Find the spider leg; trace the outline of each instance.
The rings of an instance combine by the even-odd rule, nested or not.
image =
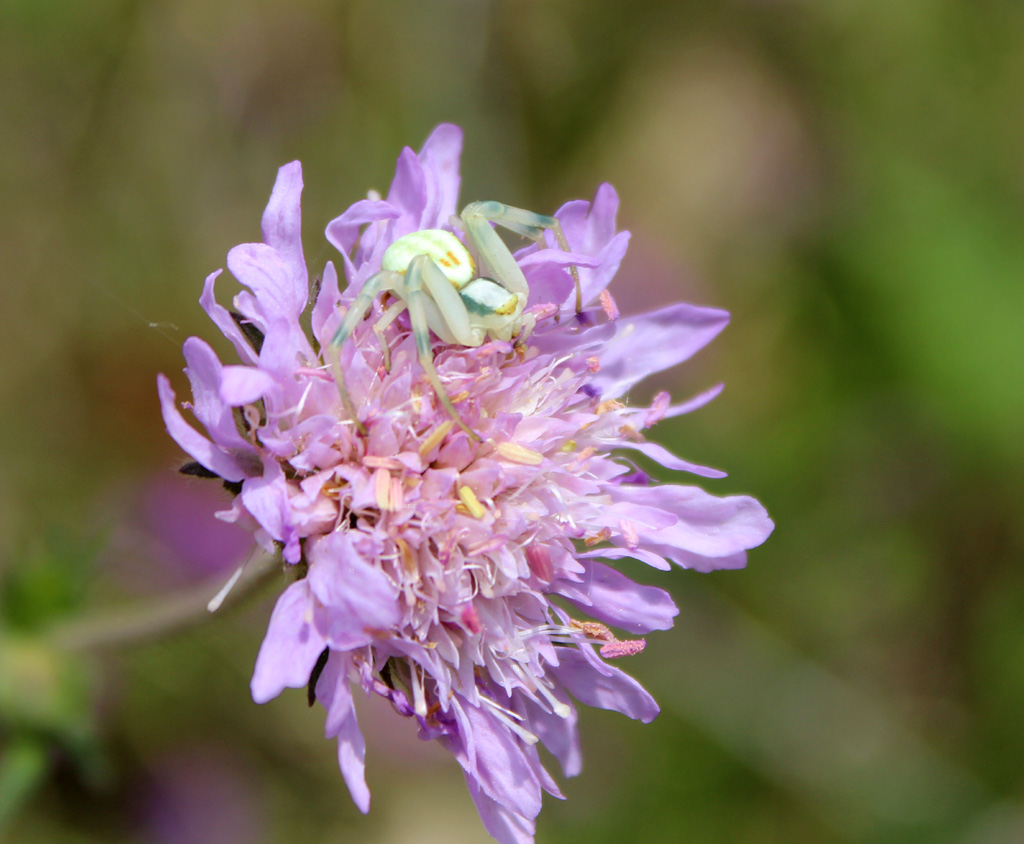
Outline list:
[[[557,218],[539,214],[493,201],[473,202],[463,210],[462,217],[466,230],[480,251],[480,256],[499,275],[499,279],[512,291],[528,294],[528,287],[522,273],[507,247],[490,225],[494,223],[522,236],[532,239],[540,245],[544,246],[544,230],[551,230],[560,248],[566,252],[570,251],[568,242]],[[574,282],[577,314],[582,311],[582,298],[578,270],[575,265],[570,265],[569,270]]]
[[[398,299],[387,308],[384,314],[373,326],[373,330],[377,338],[381,348],[384,368],[386,372],[390,372],[391,367],[390,350],[383,333],[386,329],[406,308],[406,304],[403,299]]]
[[[445,342],[474,347],[481,345],[483,341],[483,333],[472,325],[466,305],[459,291],[432,260],[422,264],[421,277],[422,283],[434,304],[443,324],[435,325],[430,322],[428,309],[428,324],[437,336]]]
[[[395,288],[402,283],[401,274],[389,271],[380,271],[368,279],[345,315],[333,338],[324,350],[327,361],[338,388],[342,404],[362,434],[368,434],[365,425],[359,420],[355,406],[347,389],[343,370],[340,363],[340,349],[351,335],[359,321],[367,315],[375,299],[383,290]]]
[[[429,327],[424,302],[427,294],[423,291],[424,281],[424,274],[432,274],[429,268],[438,269],[426,255],[419,255],[413,259],[404,277],[404,287],[403,296],[408,308],[420,364],[438,399],[456,424],[466,432],[473,441],[482,442],[482,438],[473,431],[461,420],[442,383],[434,366]],[[445,278],[445,283],[452,286]]]

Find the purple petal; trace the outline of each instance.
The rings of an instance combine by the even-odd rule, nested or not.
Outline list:
[[[284,688],[300,688],[307,685],[314,666],[326,643],[313,624],[313,601],[306,580],[300,580],[290,585],[278,599],[271,617],[266,635],[259,650],[251,683],[252,699],[259,704],[267,702],[281,693]]]
[[[581,268],[593,268],[599,266],[600,260],[582,253],[567,252],[557,248],[545,248],[540,250],[530,251],[517,261],[524,273],[537,267],[544,266],[551,266],[565,269],[571,265]]]
[[[475,765],[474,778],[489,797],[517,814],[532,818],[539,813],[541,806],[541,789],[538,781],[518,742],[506,727],[480,708],[466,704],[464,709],[473,741]]]
[[[615,190],[609,183],[602,183],[597,190],[592,204],[582,200],[574,200],[564,204],[554,215],[560,220],[563,230],[573,249],[587,254],[596,255],[609,244],[616,234],[616,219],[619,201]]]
[[[312,359],[313,353],[299,320],[300,314],[304,310],[307,293],[306,277],[299,280],[293,278],[283,258],[274,250],[264,244],[244,244],[231,250],[228,256],[228,265],[239,281],[251,288],[252,294],[244,291],[236,297],[235,302],[241,312],[259,327],[264,336],[258,359],[260,368],[282,376],[280,383],[284,386],[295,385],[293,375],[299,361]]]
[[[183,349],[187,364],[186,372],[192,385],[194,415],[221,447],[250,449],[251,445],[242,437],[237,428],[232,409],[225,403],[220,394],[224,368],[211,347],[199,338],[191,337],[185,341]]]
[[[671,546],[702,556],[711,557],[723,557],[760,545],[772,532],[774,525],[761,503],[748,496],[715,497],[696,487],[668,485],[653,487],[615,487],[613,495],[639,506],[674,514],[679,518],[675,524],[656,531],[639,530],[643,543]]]
[[[745,550],[724,556],[710,557],[692,553],[678,548],[667,546],[649,545],[648,548],[681,567],[705,573],[717,570],[733,570],[745,568],[747,561],[747,555]]]
[[[584,201],[569,202],[556,212],[572,250],[599,258],[600,264],[595,270],[582,267],[579,272],[583,301],[588,304],[607,286],[617,271],[628,245],[629,233],[624,231],[616,233],[616,216],[618,208],[618,197],[611,185],[605,183],[599,186],[592,205]],[[561,304],[566,307],[574,303],[571,297]]]
[[[654,543],[645,543],[646,548],[632,548],[615,546],[609,547],[603,547],[576,555],[579,560],[600,558],[609,559],[634,559],[662,571],[671,571],[671,565],[666,560],[663,553],[659,553],[661,549],[651,550],[656,547]]]
[[[370,809],[370,793],[365,780],[365,741],[358,724],[348,678],[350,656],[334,651],[330,656],[316,686],[316,696],[328,711],[325,726],[325,736],[337,738],[339,766],[354,803],[365,815]]]
[[[242,466],[236,458],[200,434],[185,421],[177,407],[175,394],[167,377],[161,374],[158,378],[158,390],[163,418],[168,431],[172,437],[186,453],[206,468],[228,481],[240,481],[246,476]]]
[[[661,711],[653,698],[638,682],[616,667],[604,665],[607,675],[597,671],[580,652],[566,648],[559,652],[560,665],[551,669],[575,698],[587,705],[619,712],[629,717],[649,724]]]
[[[298,161],[280,167],[270,199],[264,213],[261,226],[264,242],[280,254],[288,267],[297,291],[302,291],[303,306],[308,295],[308,278],[301,240],[301,196],[303,185],[301,165]]]
[[[332,262],[328,261],[324,268],[321,280],[320,289],[311,316],[311,326],[313,334],[322,347],[330,342],[340,323],[342,317],[338,310],[340,295],[337,272]]]
[[[228,268],[237,279],[252,290],[258,302],[268,328],[280,321],[295,321],[305,307],[308,295],[308,289],[305,278],[299,280],[292,275],[292,270],[285,257],[274,248],[262,243],[249,243],[233,247],[228,254]]]
[[[580,273],[582,300],[586,303],[592,302],[609,284],[618,270],[627,250],[631,233],[624,231],[618,233],[608,245],[599,253],[600,263],[598,267],[592,271],[581,268]]]
[[[309,546],[310,569],[308,579],[312,592],[325,607],[328,620],[326,634],[333,648],[344,650],[362,646],[371,642],[379,631],[392,629],[399,621],[398,593],[396,587],[386,575],[358,553],[347,533],[337,531],[315,539]]]
[[[622,444],[621,448],[636,450],[655,460],[667,469],[686,471],[702,476],[712,478],[722,478],[728,476],[725,472],[715,469],[688,462],[671,454],[668,450],[656,443],[652,442],[633,443]]]
[[[439,124],[424,143],[419,156],[426,179],[427,199],[423,223],[428,228],[447,226],[449,219],[457,210],[457,202],[460,186],[460,175],[459,168],[462,146],[462,130],[457,126],[450,124]]]
[[[712,340],[728,324],[729,316],[725,311],[680,303],[643,315],[618,321],[616,335],[600,358],[602,368],[592,381],[605,398],[618,398],[648,375],[670,368],[684,361]]]
[[[389,203],[403,210],[396,229],[396,236],[401,236],[422,227],[423,214],[426,203],[426,184],[421,164],[415,152],[407,147],[402,150],[397,162],[395,174],[387,198]]]
[[[365,224],[396,219],[403,213],[400,208],[388,201],[367,199],[358,201],[327,225],[325,233],[328,241],[345,256],[351,252],[359,237],[360,230]]]
[[[226,404],[233,407],[238,407],[255,401],[262,397],[275,387],[275,382],[272,376],[265,371],[248,366],[225,366],[222,371],[222,377],[219,392],[220,399]]]
[[[525,702],[531,728],[544,746],[559,762],[566,777],[578,776],[582,768],[582,754],[577,726],[578,716],[575,708],[564,691],[556,687],[553,695],[567,705],[570,711],[566,718],[543,709],[530,701]]]
[[[206,279],[203,291],[199,301],[202,307],[221,331],[232,343],[241,358],[251,363],[256,363],[258,359],[257,354],[234,319],[226,308],[217,303],[214,291],[215,281],[223,271],[217,270],[209,275]]]
[[[534,844],[535,821],[509,810],[486,795],[469,773],[464,773],[469,791],[486,830],[499,844]]]
[[[263,460],[263,475],[259,477],[247,478],[243,484],[241,495],[245,507],[267,533],[275,540],[285,543],[284,557],[286,561],[293,564],[299,561],[300,551],[293,527],[290,522],[290,511],[287,484],[283,472],[277,462],[268,457]]]
[[[671,418],[692,412],[706,405],[720,394],[724,388],[724,384],[719,384],[714,387],[707,390],[680,404],[669,407],[665,412],[663,418]]]
[[[643,634],[658,630],[669,630],[678,611],[669,593],[659,588],[639,585],[611,567],[589,560],[584,560],[585,571],[582,583],[576,584],[561,581],[556,586],[558,592],[596,619],[634,634]]]

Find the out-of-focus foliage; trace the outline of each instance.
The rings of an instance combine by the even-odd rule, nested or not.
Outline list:
[[[0,421],[6,442],[0,478],[0,817],[12,841],[92,842],[485,841],[455,765],[377,705],[363,712],[374,810],[364,819],[350,805],[318,712],[308,712],[299,692],[258,708],[248,698],[248,677],[270,606],[266,600],[171,638],[73,660],[41,636],[57,616],[152,598],[228,572],[246,552],[245,540],[213,520],[218,490],[175,474],[182,457],[161,428],[154,373],[169,372],[182,392],[180,344],[189,333],[215,337],[195,299],[230,246],[253,238],[278,165],[303,160],[307,257],[314,271],[333,255],[320,234],[326,222],[371,188],[385,189],[395,155],[445,119],[466,128],[463,199],[494,198],[547,212],[612,180],[634,239],[613,293],[626,313],[683,298],[732,310],[733,326],[666,386],[679,398],[725,380],[726,393],[702,412],[665,425],[661,437],[685,457],[732,470],[712,491],[756,493],[779,525],[742,574],[644,573],[677,596],[683,615],[628,666],[662,702],[664,714],[647,728],[601,712],[583,715],[585,773],[540,815],[539,842],[1013,842],[1024,840],[1024,519],[1024,5],[994,0],[650,0],[644,4],[572,0],[276,0],[208,2],[0,0],[0,314]]]

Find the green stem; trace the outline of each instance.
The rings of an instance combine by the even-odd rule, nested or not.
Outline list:
[[[178,592],[151,603],[125,610],[107,611],[88,618],[76,619],[57,626],[50,632],[50,640],[55,646],[66,650],[81,651],[132,643],[176,632],[200,623],[210,617],[212,611],[208,608],[213,598],[221,594],[224,584],[223,578],[214,583]],[[218,611],[235,605],[280,572],[280,555],[261,554],[259,558],[249,561],[229,592],[219,603]]]
[[[16,814],[43,782],[49,766],[46,749],[41,743],[29,738],[22,737],[11,742],[0,756],[0,836]]]

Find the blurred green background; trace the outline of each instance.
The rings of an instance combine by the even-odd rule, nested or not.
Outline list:
[[[274,595],[172,637],[68,659],[41,648],[38,634],[76,613],[97,613],[221,577],[247,552],[246,537],[214,521],[218,490],[175,474],[183,458],[160,423],[154,375],[165,371],[183,394],[181,343],[189,334],[216,335],[197,303],[203,279],[235,243],[259,239],[259,220],[279,164],[303,160],[306,256],[314,273],[333,255],[321,234],[326,223],[371,188],[386,190],[401,146],[418,147],[436,122],[455,121],[466,129],[462,199],[494,198],[546,212],[611,180],[622,197],[620,223],[634,238],[612,292],[626,313],[683,299],[732,311],[732,326],[687,366],[637,393],[668,387],[678,400],[723,380],[727,391],[700,413],[662,424],[660,439],[688,458],[731,471],[711,492],[752,492],[766,504],[779,528],[742,573],[641,573],[674,593],[682,612],[676,629],[654,636],[628,667],[660,701],[664,714],[648,727],[602,711],[582,714],[584,772],[541,812],[538,842],[628,842],[950,842],[1000,844],[1024,841],[1024,437],[1024,5],[1010,0],[646,0],[406,0],[173,0],[0,0],[0,429],[5,434],[0,471],[0,819],[11,842],[410,842],[486,842],[455,762],[379,706],[362,711],[374,808],[366,819],[351,806],[318,710],[297,691],[259,708],[248,698],[248,678]]]

